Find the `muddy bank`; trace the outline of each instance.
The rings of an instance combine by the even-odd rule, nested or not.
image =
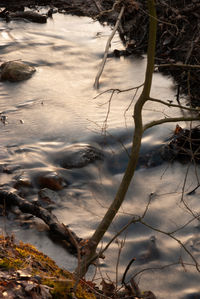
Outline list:
[[[171,64],[198,65],[200,60],[199,42],[200,38],[199,17],[200,19],[200,5],[199,1],[188,0],[183,2],[179,0],[174,1],[160,0],[157,1],[158,27],[157,39],[156,62],[159,66],[157,71],[162,71],[168,75],[172,75],[176,82],[177,86],[177,99],[181,98],[180,94],[188,96],[191,100],[193,106],[200,106],[199,94],[200,74],[200,69],[186,66],[170,66]],[[148,16],[145,2],[140,0],[136,2],[131,0],[121,1],[119,5],[114,6],[114,0],[76,0],[72,1],[52,0],[43,0],[39,1],[29,0],[19,0],[16,7],[16,1],[1,1],[0,6],[8,11],[13,11],[23,10],[25,6],[33,10],[39,9],[39,6],[48,5],[52,8],[57,8],[57,11],[69,14],[73,14],[81,16],[88,16],[97,19],[101,22],[106,22],[111,25],[115,23],[122,3],[127,5],[119,27],[119,31],[120,37],[124,44],[126,50],[121,52],[117,50],[113,54],[117,56],[126,55],[143,55],[147,49],[148,21]]]

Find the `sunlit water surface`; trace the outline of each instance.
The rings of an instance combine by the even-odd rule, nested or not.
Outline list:
[[[129,150],[133,131],[133,99],[134,91],[114,95],[109,107],[110,92],[94,98],[99,93],[111,88],[125,89],[139,85],[143,82],[146,62],[146,58],[109,58],[102,76],[100,88],[98,92],[92,86],[103,55],[106,42],[110,32],[109,27],[104,27],[88,18],[81,18],[56,14],[53,19],[42,25],[22,22],[1,23],[1,36],[0,57],[2,61],[21,59],[34,65],[37,71],[30,80],[18,83],[0,82],[0,111],[7,116],[7,124],[0,123],[0,151],[1,163],[16,167],[14,174],[0,174],[0,186],[12,185],[15,177],[24,173],[30,175],[36,171],[48,170],[63,172],[50,158],[51,153],[73,143],[87,143],[99,146],[106,155],[104,162],[65,172],[70,184],[60,195],[61,200],[53,211],[61,222],[69,225],[79,236],[86,238],[91,235],[115,195],[128,159],[122,144]],[[150,289],[160,298],[192,298],[187,295],[200,291],[199,286],[200,277],[194,266],[194,262],[177,242],[168,236],[139,224],[129,226],[128,231],[112,244],[105,254],[106,258],[101,263],[101,272],[104,277],[108,276],[115,280],[116,266],[121,240],[126,240],[119,259],[118,276],[120,280],[129,261],[135,256],[136,260],[128,272],[127,279],[143,269],[161,267],[183,261],[189,265],[172,265],[161,270],[148,270],[137,276],[141,289]],[[177,163],[170,165],[164,162],[156,167],[147,168],[143,165],[139,166],[124,203],[114,223],[104,238],[104,242],[109,241],[111,237],[135,215],[142,215],[151,195],[152,201],[145,219],[148,224],[158,229],[168,232],[173,231],[190,221],[192,217],[181,201],[182,190],[188,166]],[[54,259],[59,266],[74,270],[77,262],[65,249],[51,240],[41,222],[37,221],[27,227],[10,215],[9,219],[1,218],[2,232],[13,232],[17,238],[31,243]],[[198,221],[194,220],[175,234],[198,260],[200,255],[200,226]],[[168,124],[151,129],[146,132],[143,139],[142,153],[150,153],[155,147],[160,145],[172,134],[175,124]],[[171,80],[155,72],[151,96],[157,98],[175,101],[176,91]],[[143,115],[146,122],[163,117],[179,115],[180,111],[151,102],[144,107]],[[191,166],[185,186],[186,193],[197,185],[197,177]],[[193,195],[184,197],[194,212],[198,214],[199,190]],[[112,42],[112,48],[123,49],[117,35]],[[31,198],[37,200],[37,193]],[[110,112],[107,118],[108,108]]]

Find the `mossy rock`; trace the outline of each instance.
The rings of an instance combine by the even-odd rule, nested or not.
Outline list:
[[[9,61],[4,63],[0,66],[1,76],[1,81],[7,81],[16,82],[26,80],[30,78],[36,70],[35,68],[27,64],[20,61]]]
[[[39,298],[43,299],[48,298],[73,298],[73,288],[76,282],[75,276],[71,273],[58,267],[52,259],[40,252],[33,246],[29,244],[25,244],[22,242],[16,243],[13,237],[8,237],[0,236],[0,297],[5,295],[11,298],[12,294],[21,298]],[[84,283],[79,283],[76,290],[76,298],[89,299],[96,299],[95,295],[89,291]],[[11,280],[13,284],[9,284]]]

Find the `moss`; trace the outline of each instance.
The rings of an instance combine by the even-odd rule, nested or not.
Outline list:
[[[73,279],[68,279],[57,281],[49,279],[45,280],[44,278],[43,284],[45,284],[52,288],[51,293],[54,299],[65,299],[74,297],[73,294],[73,289],[75,282],[75,280]],[[94,294],[90,293],[86,290],[82,286],[78,285],[76,291],[76,298],[85,299],[94,299],[96,298]]]
[[[72,291],[76,281],[72,273],[69,272],[58,267],[54,261],[44,254],[40,252],[33,246],[29,244],[25,244],[21,241],[19,244],[15,243],[13,237],[5,237],[0,235],[0,270],[11,273],[11,272],[15,273],[16,270],[27,270],[29,274],[33,277],[37,274],[41,279],[41,283],[50,287],[50,292],[53,298],[59,299],[60,298],[64,299],[73,297]],[[76,298],[87,299],[92,299],[96,298],[93,293],[88,292],[84,285],[77,285]]]
[[[19,269],[21,266],[23,262],[22,261],[22,260],[16,258],[14,259],[15,258],[11,259],[6,257],[4,258],[0,258],[0,266],[1,270],[6,269],[4,270],[15,269]]]

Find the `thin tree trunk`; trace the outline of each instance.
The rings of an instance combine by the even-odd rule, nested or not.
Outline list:
[[[142,109],[145,102],[149,99],[154,68],[154,58],[155,54],[156,38],[157,22],[155,4],[154,0],[148,0],[148,7],[150,19],[149,31],[149,35],[147,57],[147,63],[145,79],[143,90],[140,96],[135,105],[133,118],[134,116],[135,129],[133,138],[132,147],[130,158],[122,180],[114,200],[113,201],[99,225],[90,240],[92,245],[94,244],[90,254],[84,258],[82,262],[81,269],[79,269],[79,274],[84,275],[88,267],[91,262],[96,256],[96,249],[99,243],[108,229],[118,211],[124,200],[137,165],[141,143],[142,136],[143,132],[142,113]]]

